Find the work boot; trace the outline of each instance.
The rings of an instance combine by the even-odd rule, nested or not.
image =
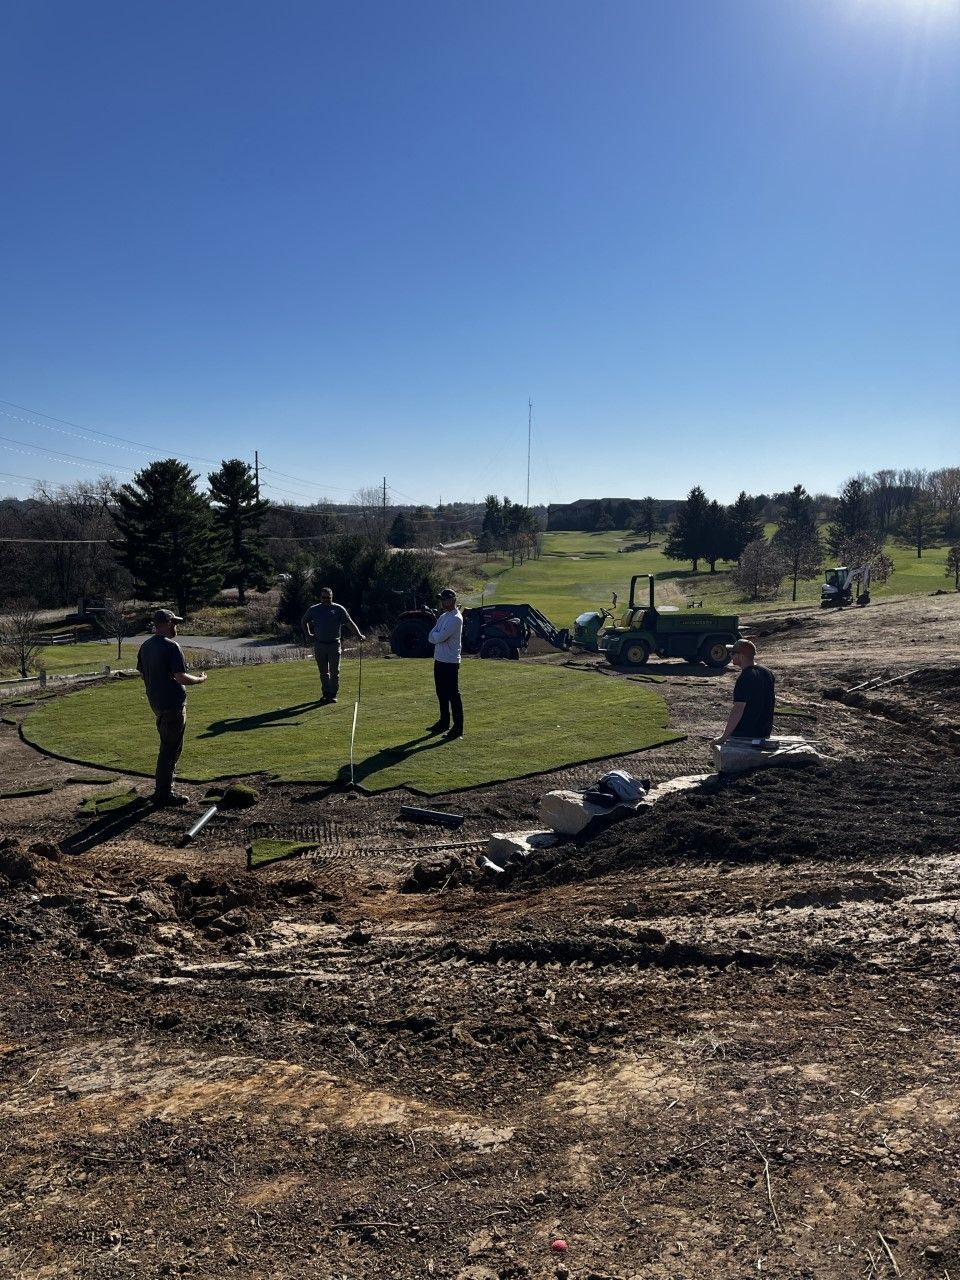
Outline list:
[[[182,793],[171,792],[166,794],[160,794],[154,793],[151,800],[155,807],[182,807],[190,803],[190,797]]]
[[[427,732],[432,734],[445,733],[449,730],[449,724],[439,721],[428,727]]]

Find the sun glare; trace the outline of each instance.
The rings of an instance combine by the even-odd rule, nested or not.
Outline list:
[[[855,0],[856,7],[866,14],[872,12],[888,16],[899,15],[914,22],[922,22],[956,16],[960,15],[960,0]]]

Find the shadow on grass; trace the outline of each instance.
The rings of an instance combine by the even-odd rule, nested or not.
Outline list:
[[[354,782],[360,783],[366,778],[426,750],[430,750],[447,744],[444,738],[429,734],[425,734],[391,747],[387,747],[354,764],[353,775]],[[350,767],[347,763],[340,771],[340,780],[350,782]]]
[[[240,732],[272,727],[282,727],[282,723],[304,711],[321,705],[321,700],[317,699],[285,708],[280,708],[247,717],[232,717],[212,722],[204,733],[198,735],[198,738],[209,738],[232,732]]]
[[[359,785],[366,778],[421,752],[447,744],[444,738],[429,734],[424,734],[394,746],[386,747],[354,764],[353,781]],[[296,798],[295,803],[306,804],[324,799],[331,794],[340,790],[351,781],[350,765],[346,762],[338,771],[336,782],[323,786],[312,792]]]
[[[67,855],[83,854],[96,846],[125,832],[153,811],[153,806],[147,797],[138,797],[121,810],[114,811],[95,821],[80,831],[60,842],[61,851]]]

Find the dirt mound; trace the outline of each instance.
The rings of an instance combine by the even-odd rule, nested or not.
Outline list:
[[[920,691],[925,698],[933,697],[953,705],[960,704],[960,666],[953,665],[945,668],[927,668],[917,672],[903,683],[912,691]]]
[[[960,770],[954,760],[936,770],[877,764],[868,774],[856,763],[819,766],[802,770],[769,770],[725,782],[714,793],[671,796],[634,820],[580,843],[550,850],[492,881],[492,887],[514,887],[525,882],[560,884],[634,867],[696,862],[794,862],[802,858],[833,862],[866,857],[882,861],[912,855],[937,855],[956,848],[956,799]]]

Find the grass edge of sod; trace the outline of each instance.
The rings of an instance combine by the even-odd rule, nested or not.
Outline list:
[[[0,792],[0,800],[4,800],[22,798],[51,793],[54,789],[52,785],[44,785],[42,786],[30,787],[18,789],[6,792]]]
[[[317,842],[290,841],[277,838],[264,838],[252,841],[251,845],[246,849],[246,867],[248,871],[255,870],[281,860],[285,860],[297,855],[315,850],[319,847]],[[267,855],[264,851],[264,846],[276,846],[277,850]],[[259,855],[255,852],[259,846],[261,851]]]
[[[83,798],[78,805],[78,812],[85,815],[99,816],[110,813],[118,813],[143,799],[133,786],[124,791],[106,795],[95,795]]]
[[[475,738],[482,755],[475,761],[472,741],[462,756],[454,746],[450,761],[421,773],[415,768],[392,773],[381,758],[391,752],[379,742],[367,741],[354,786],[365,795],[398,790],[422,797],[472,790],[512,779],[536,777],[573,767],[631,755],[684,739],[686,735],[669,727],[669,708],[657,692],[620,680],[606,687],[619,690],[601,710],[578,673],[562,674],[557,668],[518,667],[509,685],[501,683],[511,667],[477,663],[473,670],[478,705],[488,709]],[[247,762],[237,752],[221,761],[216,752],[197,755],[179,771],[180,781],[210,787],[214,782],[258,778],[268,785],[284,784],[342,789],[350,783],[338,737],[345,724],[334,725],[336,746],[319,757],[301,751],[304,734],[313,734],[318,722],[298,707],[297,737],[280,753],[281,770],[260,743]],[[78,727],[89,724],[89,713],[110,686],[77,690],[78,705],[64,725],[58,718],[68,699],[58,699],[55,708],[38,708],[20,729],[22,741],[44,755],[129,777],[151,777],[154,758],[148,719],[137,729],[138,751],[130,765],[120,764],[114,748],[101,756],[75,753],[86,745]],[[268,680],[245,709],[249,720],[256,723],[258,711],[269,724],[278,704],[288,708],[291,682],[302,697],[289,663],[224,671],[223,677],[235,686],[224,690],[225,705],[213,706],[197,724],[197,741],[210,738],[209,727],[235,721],[244,728],[250,727],[242,717],[216,720],[234,709],[234,699],[251,699],[250,681]],[[420,664],[404,664],[405,670],[424,674],[400,685],[399,697],[385,663],[382,668],[381,709],[391,716],[399,704],[418,708],[411,715],[418,730],[428,676]],[[502,734],[491,710],[504,695],[528,697],[531,716],[525,748],[503,751],[502,743],[513,744],[516,724],[524,724],[522,703]],[[120,692],[111,709],[118,725],[130,725],[133,706]],[[568,712],[563,735],[554,736],[553,718],[562,719],[560,705]],[[591,723],[591,732],[578,737],[580,706]],[[377,762],[376,768],[361,774],[364,759]],[[618,730],[608,732],[607,715],[615,716]],[[376,776],[374,786],[363,785],[371,771]],[[581,697],[574,701],[566,695],[579,687]],[[580,742],[582,755],[571,749],[570,742]],[[282,675],[279,686],[270,679],[270,673]],[[233,766],[214,774],[217,763]],[[65,749],[56,749],[62,733]],[[413,729],[406,723],[397,733]],[[115,737],[105,739],[115,748]]]

